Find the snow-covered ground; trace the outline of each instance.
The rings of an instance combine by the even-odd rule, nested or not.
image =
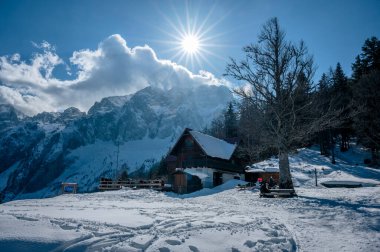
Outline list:
[[[257,190],[239,191],[233,187],[242,181],[232,181],[213,189],[204,189],[189,195],[179,195],[148,190],[127,190],[86,194],[66,195],[45,199],[34,199],[13,201],[0,205],[0,248],[5,251],[159,251],[353,251],[380,251],[380,187],[344,188],[327,188],[314,186],[314,168],[317,168],[320,181],[337,180],[353,180],[370,182],[374,184],[380,184],[380,171],[357,165],[352,166],[340,159],[337,166],[331,166],[326,158],[319,156],[317,150],[305,149],[290,158],[292,170],[297,184],[297,198],[260,198]],[[276,166],[275,159],[259,163],[258,166]]]

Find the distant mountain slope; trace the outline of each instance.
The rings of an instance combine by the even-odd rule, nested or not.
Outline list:
[[[7,201],[15,198],[34,197],[42,197],[56,194],[62,181],[79,182],[79,191],[91,191],[95,189],[100,176],[110,176],[115,175],[120,167],[128,167],[130,173],[143,165],[149,168],[152,164],[166,154],[172,143],[185,127],[200,129],[204,127],[224,109],[228,101],[232,99],[232,93],[224,86],[202,86],[195,88],[176,88],[166,91],[158,88],[148,87],[139,91],[133,95],[105,98],[93,105],[89,110],[87,114],[75,108],[69,108],[62,112],[44,112],[32,117],[20,117],[11,105],[0,105],[0,188],[2,192],[3,200]],[[118,143],[120,147],[119,166],[116,168],[116,156]]]

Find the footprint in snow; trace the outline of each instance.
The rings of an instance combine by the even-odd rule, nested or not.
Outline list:
[[[31,221],[38,221],[38,219],[28,217],[24,216],[15,216],[16,218],[20,220]]]
[[[248,240],[243,244],[249,248],[253,248],[256,244],[257,243],[250,240]]]
[[[159,252],[170,252],[170,249],[166,247],[161,247],[160,249],[159,247]]]
[[[189,249],[193,252],[200,252],[198,248],[194,246],[190,245],[189,244]]]
[[[165,242],[169,244],[170,245],[181,245],[182,244],[181,241],[177,240],[166,240]]]

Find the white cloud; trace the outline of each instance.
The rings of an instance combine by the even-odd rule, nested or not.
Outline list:
[[[162,60],[158,59],[153,49],[146,45],[132,48],[128,47],[126,41],[119,35],[112,35],[100,43],[97,49],[93,51],[88,49],[73,52],[68,65],[56,53],[54,47],[45,41],[40,45],[34,45],[43,51],[42,53],[36,53],[29,62],[22,61],[19,54],[0,57],[0,103],[10,103],[20,110],[29,115],[35,114],[42,111],[50,111],[61,110],[70,106],[74,106],[86,112],[94,102],[108,96],[131,94],[149,85],[167,89],[177,86],[192,87],[203,85],[228,85],[227,81],[218,79],[211,73],[202,70],[199,74],[194,74],[184,67],[168,60]],[[78,71],[74,80],[60,80],[54,77],[53,70],[60,64],[65,65],[67,72],[71,74],[70,65],[75,67]]]
[[[43,96],[39,97],[34,95],[26,90],[15,89],[0,85],[0,103],[7,103],[12,105],[20,111],[28,115],[34,114],[39,111],[45,111],[43,110],[51,111],[55,110],[50,103],[43,99]]]

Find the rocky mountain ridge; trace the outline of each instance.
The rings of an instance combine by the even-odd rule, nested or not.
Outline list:
[[[25,117],[11,106],[6,104],[0,105],[0,189],[4,201],[20,198],[31,197],[45,197],[58,193],[60,183],[64,181],[70,181],[79,183],[80,191],[94,191],[100,176],[113,176],[123,167],[131,172],[144,165],[148,167],[165,154],[184,128],[202,129],[216,116],[220,114],[232,97],[231,93],[225,86],[201,86],[196,88],[176,88],[166,91],[158,88],[148,87],[139,91],[132,95],[103,98],[100,102],[96,102],[86,113],[72,107],[60,112],[43,112],[32,117]],[[120,163],[116,164],[115,154],[119,146]]]

